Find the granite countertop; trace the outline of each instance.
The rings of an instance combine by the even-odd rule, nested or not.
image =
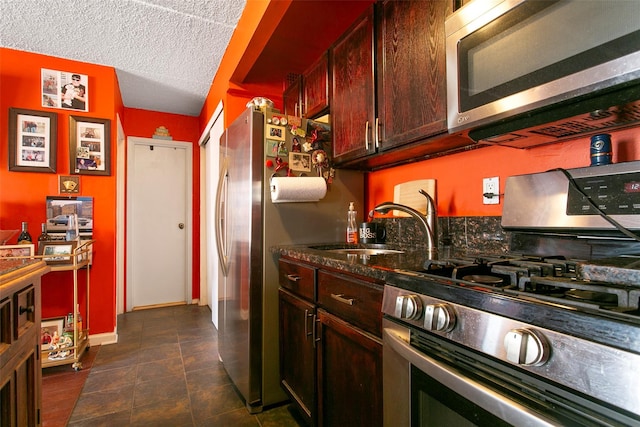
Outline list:
[[[325,244],[278,245],[271,248],[272,252],[302,261],[332,268],[382,281],[386,280],[390,273],[424,271],[423,266],[428,259],[424,248],[409,247],[388,245],[366,245],[362,244],[350,245],[341,243]],[[577,274],[579,279],[589,281],[611,283],[630,286],[640,287],[640,256],[620,256],[615,257],[581,262],[577,264]],[[382,248],[399,250],[403,253],[398,253],[375,255],[353,255],[331,251],[331,249],[342,249],[344,248]]]
[[[0,258],[0,276],[7,274],[24,267],[37,263],[42,261],[39,259],[26,259],[4,258]]]
[[[389,273],[399,270],[421,271],[427,258],[425,248],[403,247],[396,247],[389,245],[373,245],[359,244],[353,245],[336,243],[321,244],[291,245],[281,245],[272,247],[270,251],[302,261],[332,268],[379,280],[384,281]],[[331,249],[343,249],[345,248],[392,249],[402,251],[401,253],[397,253],[373,255],[340,253],[331,251]]]

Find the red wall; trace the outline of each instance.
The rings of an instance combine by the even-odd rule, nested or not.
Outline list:
[[[158,126],[166,126],[174,140],[192,142],[194,146],[193,171],[193,254],[192,297],[199,298],[200,275],[199,262],[200,251],[199,218],[200,153],[197,144],[199,136],[199,118],[123,107],[116,74],[113,68],[13,50],[0,48],[0,208],[0,229],[19,229],[21,221],[27,221],[33,238],[37,238],[41,223],[46,220],[45,201],[46,195],[58,195],[58,175],[69,175],[69,112],[61,109],[46,109],[40,106],[40,68],[80,73],[89,76],[89,113],[73,111],[72,115],[111,119],[111,176],[80,176],[80,195],[94,197],[94,263],[91,270],[90,293],[90,334],[113,333],[116,323],[115,233],[116,227],[116,137],[117,133],[116,114],[120,116],[126,136],[151,137]],[[55,112],[58,118],[57,170],[56,174],[8,171],[8,111],[9,107]],[[43,301],[42,318],[63,316],[73,310],[73,277],[71,272],[51,272],[43,278],[42,297]],[[85,272],[81,270],[79,292],[81,312],[85,312]]]
[[[41,68],[72,72],[88,75],[89,113],[73,111],[73,115],[107,119],[111,120],[111,176],[93,176],[81,175],[79,195],[94,197],[94,262],[91,275],[90,321],[91,333],[113,332],[115,324],[115,195],[115,170],[116,172],[114,137],[116,133],[115,113],[119,106],[119,91],[114,69],[106,67],[24,52],[0,48],[0,229],[19,229],[21,221],[27,221],[33,238],[39,236],[40,224],[46,220],[45,201],[46,195],[58,195],[58,175],[69,175],[69,112],[61,109],[46,109],[40,106],[41,94],[40,78]],[[58,117],[57,174],[8,171],[8,111],[9,107],[56,112]],[[62,316],[73,310],[72,272],[53,272],[44,276],[42,290],[43,318]],[[84,286],[80,286],[80,301],[85,299]],[[80,274],[82,285],[86,274]],[[85,311],[85,305],[82,301],[81,312]]]
[[[500,177],[500,189],[503,193],[507,176],[544,171],[560,167],[565,169],[590,166],[589,137],[576,140],[528,149],[518,149],[503,147],[487,147],[379,171],[368,174],[366,193],[367,197],[367,212],[381,202],[393,200],[393,186],[411,180],[435,178],[437,183],[438,214],[442,216],[500,216],[502,212],[502,203],[495,205],[482,205],[482,177]],[[640,129],[612,132],[613,163],[640,160]]]

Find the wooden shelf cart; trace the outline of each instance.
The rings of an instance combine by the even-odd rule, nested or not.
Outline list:
[[[73,369],[78,370],[82,369],[82,363],[80,359],[89,346],[88,332],[89,330],[89,305],[90,283],[90,269],[92,262],[92,252],[94,240],[82,241],[74,250],[71,256],[71,263],[60,265],[51,264],[50,268],[52,272],[63,271],[73,271],[73,346],[62,349],[48,349],[43,345],[41,349],[41,354],[42,368],[62,365],[71,364]],[[76,308],[78,305],[78,274],[81,269],[86,269],[86,309],[82,329],[78,331],[78,314]],[[49,359],[50,352],[55,352],[60,350],[71,351],[71,353],[68,357],[60,359]],[[43,260],[47,261],[47,256],[43,256]]]

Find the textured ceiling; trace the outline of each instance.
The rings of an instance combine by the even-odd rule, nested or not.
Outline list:
[[[128,107],[194,116],[199,115],[219,64],[244,7],[245,0],[0,0],[0,46],[47,55],[115,67],[124,104]]]

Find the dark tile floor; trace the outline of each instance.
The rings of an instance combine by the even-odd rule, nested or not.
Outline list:
[[[287,405],[266,410],[256,415],[250,415],[218,359],[217,350],[217,332],[213,325],[209,308],[192,305],[129,312],[118,317],[118,332],[119,340],[117,344],[93,347],[82,357],[83,369],[76,372],[68,365],[43,370],[43,427],[82,426],[227,426],[297,427],[303,424],[297,422]]]

